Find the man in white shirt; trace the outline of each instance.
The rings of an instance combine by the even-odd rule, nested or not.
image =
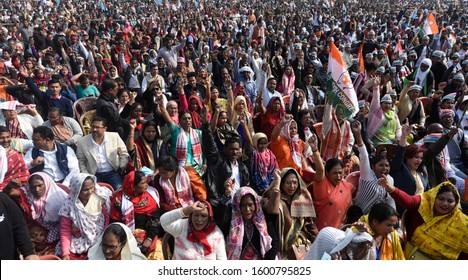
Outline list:
[[[181,49],[185,47],[186,41],[184,36],[182,33],[181,42],[178,46],[173,47],[174,43],[174,36],[173,34],[169,34],[165,36],[163,41],[164,47],[159,50],[158,54],[158,58],[163,57],[168,64],[174,69],[177,67],[177,61],[178,53]]]
[[[77,155],[81,172],[95,175],[98,181],[110,184],[116,190],[122,186],[122,179],[121,175],[124,172],[129,160],[129,155],[125,144],[118,134],[114,132],[106,132],[107,124],[106,120],[100,117],[95,117],[91,124],[91,134],[84,137],[77,142]]]
[[[282,102],[284,109],[284,103],[282,97],[282,96],[277,90],[276,92],[277,83],[276,79],[274,77],[270,77],[267,82],[267,85],[264,89],[262,93],[263,106],[266,108],[268,105],[272,97],[273,98],[275,96],[280,97],[280,101]]]
[[[24,160],[31,174],[37,172],[45,172],[53,181],[69,186],[71,178],[76,174],[79,173],[79,167],[77,158],[74,152],[71,148],[54,141],[54,135],[51,129],[45,126],[39,126],[33,130],[33,136],[32,138],[34,147],[28,151],[24,157]]]

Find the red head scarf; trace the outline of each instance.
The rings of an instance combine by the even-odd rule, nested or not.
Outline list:
[[[216,226],[215,222],[214,221],[212,208],[209,202],[208,202],[204,200],[198,200],[203,203],[207,206],[209,216],[209,220],[206,226],[203,230],[195,230],[195,229],[192,223],[192,214],[190,215],[189,220],[189,231],[187,239],[190,241],[199,243],[198,242],[202,243],[204,250],[204,255],[206,256],[211,254],[213,250],[211,246],[206,238],[210,234],[215,230]]]

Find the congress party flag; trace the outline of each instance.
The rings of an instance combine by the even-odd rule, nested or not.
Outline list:
[[[404,53],[403,49],[401,45],[400,38],[398,38],[394,49],[394,53],[399,55],[398,56],[398,57],[402,56]]]
[[[345,63],[339,51],[332,40],[330,43],[330,51],[328,65],[327,99],[335,109],[337,114],[343,118],[348,119],[356,114],[359,110],[357,97],[349,74]]]
[[[424,23],[422,30],[424,35],[438,34],[439,32],[439,31],[436,20],[433,14],[431,13],[430,12],[427,18]]]

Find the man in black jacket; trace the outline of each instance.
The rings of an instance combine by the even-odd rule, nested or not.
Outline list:
[[[231,185],[234,192],[241,187],[250,185],[249,171],[246,165],[241,161],[242,149],[240,139],[236,137],[226,139],[225,143],[225,147],[222,155],[220,155],[208,122],[206,115],[206,108],[204,108],[202,114],[202,146],[207,162],[207,171],[205,174],[205,184],[208,192],[207,199],[213,208],[215,220],[218,225],[225,225],[230,213],[226,213],[227,208],[223,207],[222,200],[227,198],[226,195],[225,185]]]
[[[119,113],[118,109],[114,101],[116,97],[118,89],[118,85],[115,81],[111,79],[107,79],[102,83],[101,87],[102,91],[101,95],[97,98],[97,106],[96,111],[97,116],[103,117],[107,122],[108,126],[107,127],[107,132],[118,132],[122,140],[126,141],[129,131],[130,125],[128,120],[121,117]]]

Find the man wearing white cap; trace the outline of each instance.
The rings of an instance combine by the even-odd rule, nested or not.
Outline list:
[[[430,54],[431,54],[431,50],[428,45],[429,45],[429,37],[426,35],[424,35],[421,39],[421,44],[413,48],[413,49],[416,53],[418,58],[418,60],[416,63],[416,67],[420,67],[419,66],[424,58],[429,58]]]
[[[249,96],[252,103],[255,103],[257,92],[256,86],[256,82],[253,79],[254,73],[252,69],[248,66],[243,66],[243,67],[239,69],[240,75],[240,81],[244,83],[245,87],[246,94]]]
[[[418,98],[421,92],[422,88],[421,86],[414,84],[414,82],[409,82],[404,88],[400,94],[400,97],[398,105],[398,116],[400,123],[404,123],[408,117],[409,124],[413,124],[420,128],[424,127],[425,121],[426,115],[425,117],[424,107],[422,103]]]
[[[415,84],[420,86],[422,89],[422,96],[427,96],[432,89],[434,85],[434,75],[432,71],[431,70],[432,62],[430,59],[426,58],[427,59],[423,59],[419,67],[414,70],[409,79],[415,82]]]

